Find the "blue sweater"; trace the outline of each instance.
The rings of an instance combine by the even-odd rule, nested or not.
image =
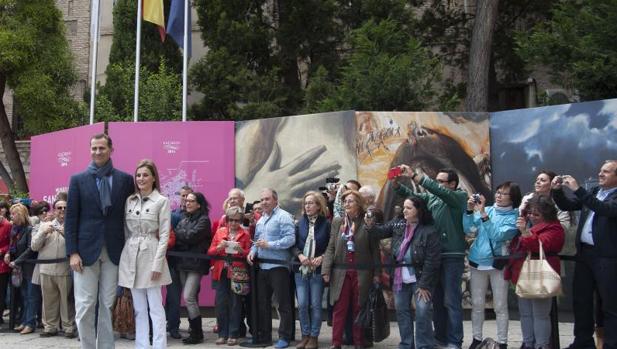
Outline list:
[[[463,213],[463,227],[466,234],[470,234],[472,227],[477,227],[476,238],[470,249],[468,259],[473,262],[481,266],[491,266],[493,261],[493,256],[491,250],[491,242],[496,255],[502,255],[502,249],[503,243],[511,239],[517,234],[516,221],[518,217],[518,209],[513,209],[505,211],[497,210],[492,206],[490,206],[485,209],[489,218],[486,222],[482,222],[480,213],[469,214]]]

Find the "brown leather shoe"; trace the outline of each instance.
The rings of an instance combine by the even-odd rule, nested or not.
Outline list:
[[[308,342],[306,343],[305,348],[306,349],[318,349],[318,339],[317,337],[309,336]]]
[[[309,336],[304,336],[303,334],[302,339],[296,346],[296,349],[305,349],[306,346],[309,340]]]

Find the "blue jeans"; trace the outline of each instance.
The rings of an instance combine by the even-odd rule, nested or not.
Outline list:
[[[464,257],[442,257],[441,262],[439,279],[434,294],[434,317],[435,339],[439,342],[436,344],[451,345],[461,348],[463,340],[463,321],[462,298],[462,275],[464,271]]]
[[[322,311],[323,281],[322,276],[317,273],[313,273],[307,278],[303,278],[302,273],[295,273],[296,293],[298,304],[298,313],[300,322],[301,332],[303,336],[309,336],[318,337],[320,332]]]
[[[175,267],[171,266],[169,267],[170,273],[172,283],[166,286],[166,292],[165,310],[167,321],[167,330],[170,331],[179,329],[180,321],[180,303],[182,288],[178,272]]]
[[[434,345],[433,331],[432,327],[433,307],[432,302],[426,302],[415,298],[415,313],[416,323],[415,346],[414,343],[414,330],[411,303],[412,297],[417,289],[417,282],[410,284],[403,284],[402,289],[398,292],[394,292],[396,314],[401,341],[399,345],[399,349],[410,349],[414,348],[421,349],[432,349]]]
[[[231,282],[227,275],[227,267],[222,272],[219,280],[217,284],[215,302],[217,323],[219,327],[218,336],[220,338],[239,338],[240,332],[242,297],[231,290]]]
[[[33,284],[31,279],[24,277],[20,288],[22,297],[23,307],[24,308],[23,313],[21,324],[25,326],[28,326],[34,329],[37,324],[36,319],[38,311],[41,306],[41,290],[39,285]]]

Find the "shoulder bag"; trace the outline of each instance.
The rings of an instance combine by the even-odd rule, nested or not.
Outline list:
[[[539,259],[531,259],[531,252],[528,252],[527,256],[522,266],[516,286],[516,294],[520,297],[526,299],[535,299],[550,298],[561,294],[561,280],[560,276],[550,265],[546,259],[541,241],[538,241],[539,245]]]

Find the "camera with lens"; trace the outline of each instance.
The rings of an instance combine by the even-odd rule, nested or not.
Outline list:
[[[482,201],[481,200],[480,194],[476,193],[472,195],[472,200],[473,198],[474,203],[478,204]]]
[[[325,185],[326,190],[330,191],[334,191],[338,189],[338,187],[340,180],[341,179],[333,177],[330,177],[326,178],[326,187]]]

